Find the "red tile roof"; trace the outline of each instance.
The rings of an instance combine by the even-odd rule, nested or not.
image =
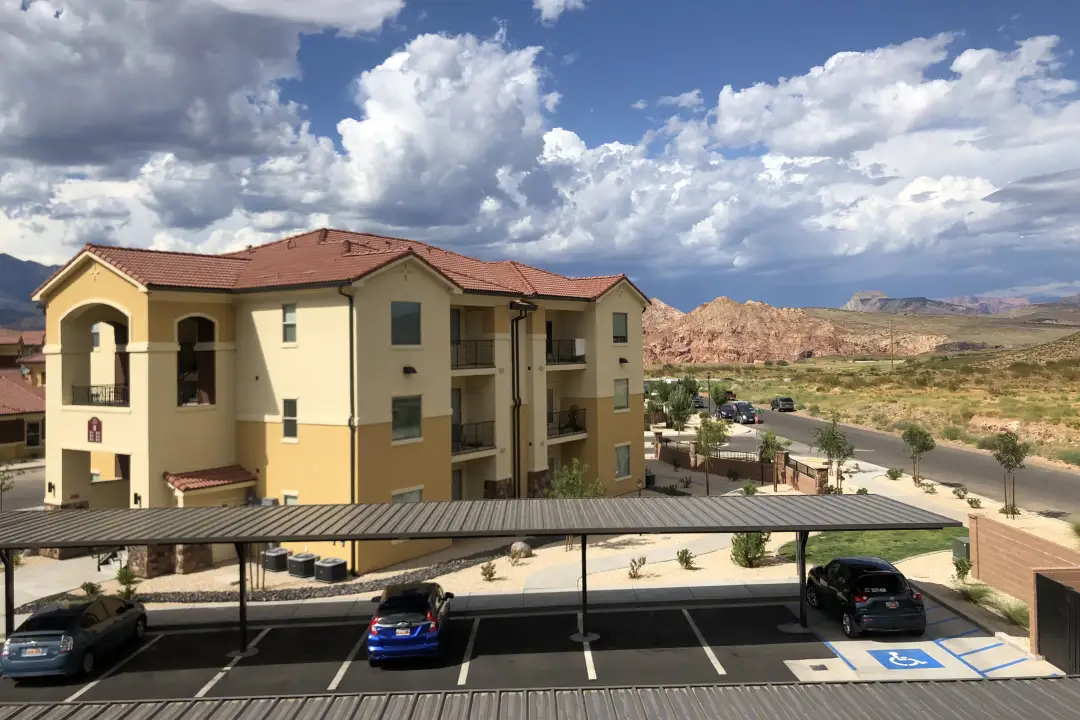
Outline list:
[[[182,492],[201,489],[226,486],[256,481],[256,476],[238,464],[229,466],[174,474],[166,472],[163,477],[173,488]]]
[[[32,355],[24,356],[18,358],[18,363],[23,365],[30,364],[40,364],[46,362],[46,356],[43,354],[36,354]]]
[[[622,281],[631,282],[623,275],[570,278],[511,261],[491,262],[479,260],[416,241],[331,229],[320,229],[240,251],[221,255],[203,255],[95,245],[87,245],[84,251],[91,252],[147,287],[175,287],[212,290],[243,291],[294,286],[342,283],[359,279],[395,261],[412,256],[425,263],[452,283],[466,291],[574,299],[596,299]]]
[[[0,344],[18,344],[31,345],[40,346],[45,344],[45,331],[41,330],[28,330],[5,328],[0,328]]]
[[[0,371],[0,416],[7,416],[45,412],[45,406],[44,389],[30,386],[26,381],[19,370],[4,369]]]

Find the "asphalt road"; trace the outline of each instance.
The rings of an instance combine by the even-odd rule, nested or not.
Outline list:
[[[2,509],[6,511],[37,507],[44,505],[45,489],[45,472],[44,467],[25,471],[14,478],[14,488],[3,494],[2,503]]]
[[[940,445],[922,458],[922,473],[925,477],[947,485],[963,485],[973,492],[999,501],[1003,500],[1002,470],[991,455]],[[1017,493],[1019,506],[1050,516],[1080,515],[1080,473],[1037,466],[1030,464],[1017,474]],[[897,467],[911,472],[911,460],[901,439],[897,436],[845,426],[844,433],[856,449],[856,458],[885,467]],[[810,445],[814,440],[813,430],[824,425],[826,421],[770,411],[765,414],[765,423],[758,428],[762,430],[773,430],[777,435],[795,442]]]

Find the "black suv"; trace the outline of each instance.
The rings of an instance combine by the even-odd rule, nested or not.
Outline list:
[[[842,629],[847,637],[854,638],[867,631],[906,632],[922,637],[926,629],[926,613],[921,593],[914,588],[897,568],[887,561],[872,557],[848,557],[835,559],[824,566],[817,566],[809,570],[805,594],[807,603],[812,607],[836,613],[841,617]]]
[[[734,420],[735,410],[733,403],[725,403],[720,405],[715,412],[716,416],[721,419],[729,420],[730,421]]]
[[[777,397],[771,400],[771,409],[775,411],[784,412],[795,412],[795,404],[792,398],[788,397]]]

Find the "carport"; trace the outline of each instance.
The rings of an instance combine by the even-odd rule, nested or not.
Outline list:
[[[8,559],[15,550],[68,547],[198,544],[234,544],[239,559],[239,655],[248,649],[246,570],[247,544],[294,542],[579,536],[581,543],[581,626],[574,638],[585,643],[596,639],[588,626],[587,537],[592,535],[769,532],[791,532],[797,535],[797,563],[800,587],[800,624],[807,625],[805,548],[810,532],[870,530],[922,530],[961,526],[958,521],[880,495],[735,496],[671,498],[524,499],[382,504],[79,510],[0,513],[0,556],[5,566],[5,625],[8,635],[14,630],[14,568]]]

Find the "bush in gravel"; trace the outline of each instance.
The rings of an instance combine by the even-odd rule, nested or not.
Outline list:
[[[96,597],[102,593],[102,586],[99,584],[91,581],[87,581],[82,583],[80,587],[83,593],[88,597]]]
[[[982,506],[980,498],[976,497],[967,497],[966,500],[969,506],[974,509],[980,509]]]
[[[949,426],[943,430],[943,437],[948,440],[953,441],[961,439],[963,432],[961,429],[955,426]]]
[[[689,549],[685,548],[679,550],[676,555],[676,558],[683,569],[690,570],[695,569],[695,557]]]
[[[953,563],[957,580],[961,582],[965,582],[973,566],[971,561],[966,558],[954,558]]]
[[[756,495],[758,488],[752,483],[748,482],[742,486],[741,490],[742,496],[751,496]]]
[[[759,532],[749,532],[732,534],[731,557],[733,562],[740,567],[749,568],[759,567],[763,562],[767,554],[766,547],[770,534]]]
[[[122,587],[118,594],[125,600],[131,600],[135,597],[137,587],[141,582],[129,566],[125,565],[118,568],[115,579]]]
[[[642,575],[641,571],[646,562],[646,558],[642,556],[635,559],[631,559],[628,574],[629,579],[640,579]]]
[[[889,479],[896,481],[902,478],[903,474],[903,470],[898,468],[891,468],[887,470],[886,474]]]
[[[495,580],[496,576],[496,567],[492,560],[481,565],[480,569],[483,580],[487,582],[491,582]]]
[[[682,488],[687,489],[691,487],[693,483],[693,477],[688,475],[681,478],[680,481]]]
[[[922,482],[921,486],[923,490],[926,494],[937,494],[937,489],[936,485],[930,483]]]
[[[1008,601],[997,603],[997,609],[1013,624],[1026,629],[1030,624],[1030,615],[1028,605],[1021,601]]]
[[[857,495],[864,495],[869,494],[869,492],[867,488],[859,488],[855,491]]]
[[[955,497],[962,500],[966,498],[968,494],[968,489],[964,486],[960,486],[952,489],[954,490],[952,492]]]

